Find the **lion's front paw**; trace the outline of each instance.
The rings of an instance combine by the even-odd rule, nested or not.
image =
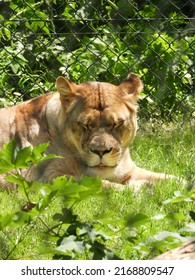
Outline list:
[[[102,180],[102,186],[106,188],[114,188],[118,190],[123,190],[125,186],[119,183],[111,182],[107,180]]]

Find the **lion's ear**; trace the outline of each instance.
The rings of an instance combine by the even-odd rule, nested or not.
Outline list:
[[[137,100],[139,96],[139,94],[143,89],[143,84],[139,77],[135,74],[134,73],[130,73],[125,80],[121,82],[121,84],[119,86],[122,90],[124,92],[127,94],[131,94],[135,100]]]
[[[56,86],[57,90],[61,95],[66,96],[68,97],[73,95],[75,91],[77,86],[72,82],[68,81],[68,80],[61,76],[57,78],[56,82]]]

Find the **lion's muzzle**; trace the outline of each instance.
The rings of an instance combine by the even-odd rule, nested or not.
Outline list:
[[[88,166],[93,167],[102,167],[100,168],[107,167],[113,167],[117,165],[119,161],[120,155],[120,146],[117,140],[116,141],[112,135],[105,132],[106,133],[103,133],[98,135],[94,135],[91,139],[88,145],[88,153],[86,157],[86,162]]]

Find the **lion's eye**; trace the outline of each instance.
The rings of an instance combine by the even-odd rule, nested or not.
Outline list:
[[[87,124],[86,124],[82,126],[86,131],[89,131],[90,129],[89,125]]]
[[[86,131],[89,131],[90,129],[88,124],[83,124],[85,123],[78,122],[78,125]]]
[[[120,127],[124,124],[124,120],[120,120],[122,121],[118,121],[118,122],[113,124],[113,128],[116,129]]]

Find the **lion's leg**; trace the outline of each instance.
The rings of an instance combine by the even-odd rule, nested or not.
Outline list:
[[[147,183],[155,183],[156,181],[170,179],[176,179],[177,177],[175,176],[163,173],[159,173],[150,171],[140,168],[136,166],[133,171],[131,176],[130,180],[142,180],[146,182]]]
[[[181,179],[173,175],[171,175],[163,173],[159,173],[146,170],[143,169],[136,166],[133,171],[130,178],[129,179],[126,183],[128,186],[133,187],[134,190],[137,191],[144,185],[153,185],[157,182],[163,180],[177,180],[177,179],[181,180]]]
[[[102,180],[102,187],[105,188],[114,188],[118,190],[124,190],[125,186],[125,185],[118,183],[113,182],[106,180]]]
[[[120,183],[112,182],[107,180],[103,180],[102,183],[103,187],[108,188],[114,188],[119,190],[123,190],[125,187],[129,187],[133,189],[131,190],[137,191],[145,184],[149,185],[153,185],[156,181],[157,182],[161,180],[172,179],[178,179],[175,176],[162,173],[159,173],[153,172],[139,168],[140,167],[135,166],[131,172],[122,178]]]

